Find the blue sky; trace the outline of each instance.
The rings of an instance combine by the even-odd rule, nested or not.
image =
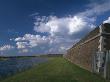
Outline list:
[[[107,20],[109,22],[110,5],[110,0],[62,0],[0,0],[0,55],[31,55],[38,54],[57,53],[64,53],[68,49],[74,44],[79,41],[82,37],[92,30],[98,25],[99,25],[104,22],[103,21]]]

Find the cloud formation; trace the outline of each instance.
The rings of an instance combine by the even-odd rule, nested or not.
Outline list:
[[[18,49],[25,48],[29,48],[36,47],[38,45],[44,44],[49,42],[49,38],[44,37],[46,36],[41,37],[40,35],[26,34],[22,37],[19,37],[15,39],[16,43]]]
[[[35,24],[34,29],[36,32],[46,32],[50,33],[51,36],[58,36],[67,35],[71,35],[86,29],[86,30],[89,29],[93,28],[93,24],[92,23],[96,20],[92,19],[94,18],[90,19],[82,17],[75,16],[71,16],[59,18],[56,16],[51,16],[45,17],[47,16],[42,16],[44,17],[38,18],[36,16],[36,22],[33,24]]]
[[[105,23],[110,23],[110,17],[108,17],[108,19],[102,22]]]
[[[5,51],[9,50],[14,49],[14,46],[9,45],[5,45],[0,47],[0,51]]]
[[[103,0],[101,1],[100,2],[100,3],[93,2],[93,3],[87,5],[88,8],[83,12],[79,13],[79,17],[81,15],[82,16],[87,16],[88,17],[93,16],[91,17],[95,16],[100,15],[106,12],[110,11],[110,0],[105,0],[107,1]],[[99,2],[99,1],[98,0],[98,2]]]
[[[15,42],[16,42],[17,49],[21,50],[20,53],[23,52],[29,52],[29,49],[31,52],[40,53],[63,53],[74,44],[79,41],[82,37],[93,29],[95,28],[94,22],[95,23],[97,19],[97,16],[109,11],[110,11],[110,1],[106,1],[103,3],[94,3],[87,5],[87,9],[85,11],[81,12],[78,13],[74,15],[70,15],[65,17],[60,17],[49,15],[51,16],[39,16],[39,14],[37,14],[37,17],[34,13],[33,15],[35,16],[34,28],[34,32],[35,30],[36,34],[25,34],[23,37],[19,37],[15,38]],[[104,23],[109,22],[110,22],[110,18],[109,16],[108,20],[104,21]],[[38,32],[41,34],[37,34]]]
[[[15,39],[16,43],[18,49],[31,49],[29,48],[37,50],[38,48],[38,52],[43,53],[63,53],[74,44],[79,41],[81,37],[85,35],[87,32],[91,31],[94,27],[94,25],[92,24],[95,20],[94,19],[90,19],[89,21],[89,19],[85,17],[86,18],[81,17],[83,18],[76,16],[71,16],[58,18],[57,16],[44,16],[40,17],[34,17],[36,18],[34,29],[34,31],[42,33],[44,33],[44,35],[43,36],[36,34],[37,35],[30,34],[26,34],[22,37],[19,37]],[[45,35],[46,32],[49,35]]]

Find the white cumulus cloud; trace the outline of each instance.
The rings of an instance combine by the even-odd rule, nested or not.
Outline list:
[[[85,29],[86,30],[87,29],[91,29],[93,25],[91,22],[93,22],[93,18],[88,20],[88,18],[85,18],[81,17],[83,18],[76,16],[71,16],[59,18],[55,16],[47,16],[49,17],[44,16],[40,18],[41,20],[42,21],[38,21],[39,17],[38,20],[36,16],[36,22],[33,24],[35,24],[34,29],[36,32],[47,32],[51,34],[52,36],[56,35],[54,36],[60,35],[58,36],[65,35],[70,35],[78,32]]]
[[[27,42],[17,42],[16,44],[18,49],[23,48],[27,48],[28,44]]]
[[[26,34],[22,37],[19,37],[15,39],[18,50],[20,48],[30,48],[38,46],[36,45],[44,44],[49,42],[48,38],[44,37],[46,36],[41,37],[40,35]]]
[[[102,22],[105,23],[110,23],[110,17],[108,17],[108,19]]]
[[[80,12],[74,15],[70,15],[65,17],[49,16],[39,16],[39,14],[31,14],[35,16],[34,29],[35,32],[36,30],[36,34],[26,34],[22,37],[19,37],[15,39],[16,43],[18,49],[22,49],[24,50],[20,52],[26,52],[30,50],[27,48],[32,48],[32,51],[36,51],[38,54],[38,52],[43,53],[62,53],[64,52],[73,45],[81,39],[82,37],[93,29],[95,28],[94,22],[95,23],[97,19],[97,16],[107,12],[110,11],[110,1],[108,0],[101,3],[92,3],[88,5],[87,4],[87,9],[82,12]],[[110,22],[110,16],[107,21],[106,19],[103,23]],[[37,32],[40,32],[41,34],[42,35],[38,35]]]
[[[0,47],[0,51],[5,51],[9,50],[14,49],[14,46],[9,45],[5,45]]]

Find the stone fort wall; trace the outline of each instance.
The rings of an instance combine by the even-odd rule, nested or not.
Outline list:
[[[108,76],[110,76],[110,74],[108,74],[108,72],[110,73],[109,70],[110,72],[110,65],[109,67],[110,61],[110,56],[109,58],[109,59],[108,61],[106,57],[108,56],[106,55],[108,52],[109,50],[109,55],[108,55],[109,57],[110,55],[110,24],[106,23],[107,24],[103,24],[96,28],[92,31],[89,33],[77,43],[71,47],[71,48],[67,50],[67,54],[65,55],[66,59],[67,59],[77,65],[81,67],[90,71],[93,71],[94,73],[94,66],[96,66],[96,69],[95,69],[97,72],[97,69],[99,70],[100,68],[100,66],[98,64],[98,63],[103,62],[101,65],[101,68],[104,69],[104,70],[100,70],[103,72],[98,71],[100,73],[104,73],[101,75],[105,76],[106,74],[106,78]],[[97,56],[98,52],[104,52],[105,55],[104,56],[100,54],[98,55]],[[99,58],[100,58],[101,56],[102,60],[96,60],[98,59],[94,60],[94,58],[94,57]],[[107,70],[105,71],[104,71],[105,69]],[[95,61],[95,65],[94,62],[94,61]],[[97,68],[98,65],[99,67]],[[103,65],[104,63],[104,67]],[[108,63],[105,63],[106,62]]]
[[[90,71],[92,71],[93,58],[93,54],[94,56],[99,49],[100,41],[99,43],[100,39],[100,35],[101,36],[100,32],[100,28],[98,27],[96,28],[92,31],[86,36],[77,43],[71,47],[68,51],[67,49],[67,54],[65,55],[66,59],[67,59],[77,65],[81,67]],[[107,42],[110,42],[110,37],[109,39],[108,37],[109,41]],[[110,45],[109,43],[108,48]],[[110,25],[109,26],[110,28]],[[109,31],[110,33],[110,30]]]

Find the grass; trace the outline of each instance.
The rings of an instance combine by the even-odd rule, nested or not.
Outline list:
[[[60,57],[55,57],[57,58],[53,58],[49,60],[50,61],[37,65],[39,66],[34,67],[31,69],[27,71],[17,74],[6,79],[2,81],[0,81],[1,82],[110,82],[110,81],[106,81],[102,78],[94,74],[75,65],[65,59]]]

